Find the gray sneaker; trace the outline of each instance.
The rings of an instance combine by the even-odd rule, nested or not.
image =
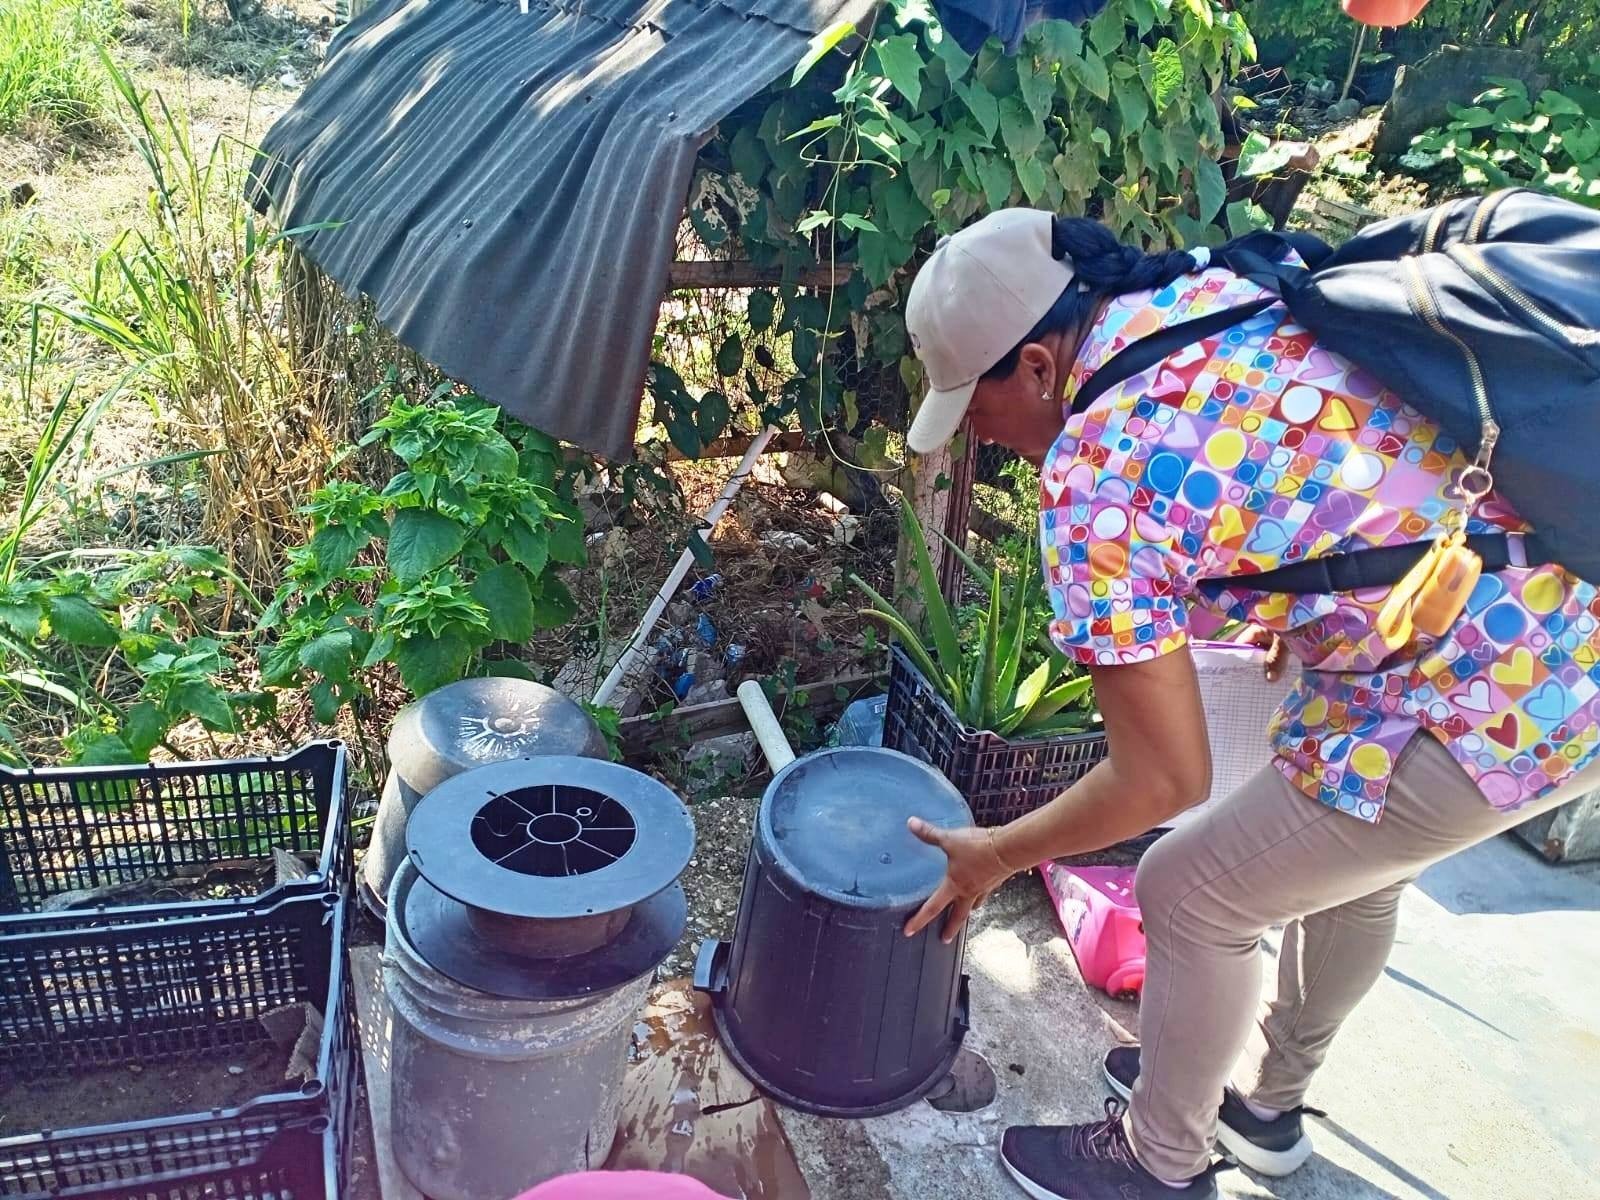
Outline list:
[[[1002,1138],[1001,1155],[1004,1166],[1023,1191],[1034,1200],[1217,1200],[1219,1193],[1213,1176],[1229,1164],[1217,1164],[1181,1187],[1171,1187],[1150,1174],[1135,1158],[1122,1125],[1127,1106],[1116,1100],[1106,1100],[1106,1120],[1071,1126],[1008,1127]]]
[[[1302,1105],[1268,1122],[1256,1117],[1233,1088],[1226,1087],[1219,1109],[1217,1141],[1228,1158],[1257,1173],[1273,1177],[1286,1176],[1301,1167],[1314,1151],[1311,1140],[1304,1130],[1303,1116],[1326,1116],[1321,1110]],[[1105,1078],[1110,1089],[1125,1100],[1131,1099],[1132,1089],[1139,1073],[1140,1051],[1136,1045],[1112,1049],[1104,1059]]]

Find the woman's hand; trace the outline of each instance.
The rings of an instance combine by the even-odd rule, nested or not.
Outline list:
[[[974,909],[1016,871],[1002,861],[993,841],[993,831],[974,827],[946,829],[935,826],[919,818],[911,818],[907,825],[918,839],[943,851],[948,859],[945,878],[929,899],[905,926],[905,936],[910,937],[919,933],[949,908],[941,938],[947,945],[954,941]]]
[[[1239,634],[1239,640],[1244,643],[1264,649],[1266,653],[1264,668],[1265,677],[1270,682],[1276,682],[1283,674],[1287,656],[1283,642],[1275,632],[1255,625],[1249,625]]]

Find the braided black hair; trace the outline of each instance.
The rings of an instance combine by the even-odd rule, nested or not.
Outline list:
[[[1085,323],[1104,299],[1126,293],[1161,288],[1199,267],[1193,255],[1179,250],[1150,254],[1119,242],[1101,222],[1079,217],[1056,217],[1052,228],[1052,255],[1058,260],[1069,256],[1074,266],[1074,280],[1030,332],[982,377],[1003,378],[1015,372],[1023,346]]]

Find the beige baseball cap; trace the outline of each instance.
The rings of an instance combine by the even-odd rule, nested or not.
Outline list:
[[[940,448],[954,436],[962,424],[979,379],[1027,335],[1071,285],[1075,269],[1070,259],[1052,257],[1053,214],[1037,209],[1013,208],[994,212],[941,242],[915,277],[907,300],[906,323],[913,348],[925,369],[930,386],[906,438],[911,451],[924,455]]]

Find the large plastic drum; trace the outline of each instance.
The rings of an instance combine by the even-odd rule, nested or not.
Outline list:
[[[909,940],[902,927],[939,885],[945,870],[944,854],[912,837],[906,823],[913,814],[943,828],[971,825],[971,814],[957,790],[935,769],[896,751],[844,746],[799,759],[777,774],[763,797],[752,842],[734,938],[731,943],[709,942],[701,947],[695,984],[711,995],[718,1032],[733,1061],[769,1096],[791,1107],[826,1116],[863,1117],[894,1111],[921,1097],[948,1074],[968,1026],[963,936],[948,946],[941,939],[942,920]]]

